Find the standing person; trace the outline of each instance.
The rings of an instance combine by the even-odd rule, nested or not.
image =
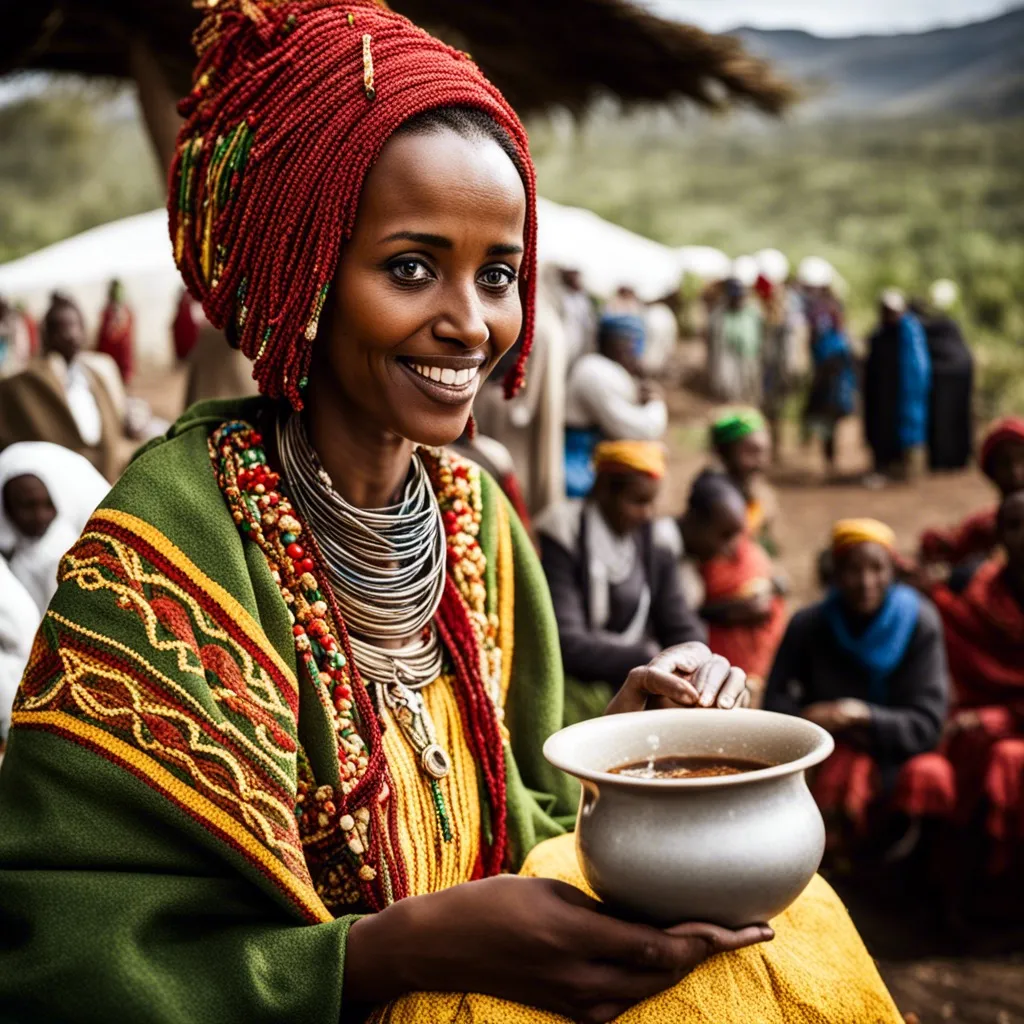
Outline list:
[[[188,359],[198,340],[200,321],[204,319],[199,305],[190,295],[187,290],[182,288],[172,325],[172,339],[176,360],[181,363]]]
[[[587,355],[577,361],[568,378],[565,423],[565,475],[567,495],[571,498],[587,497],[593,487],[595,476],[592,458],[595,447],[602,440],[662,440],[668,425],[667,408],[657,386],[643,379],[638,354],[642,350],[644,326],[641,318],[631,315],[606,315],[600,321],[598,336],[598,352]]]
[[[644,349],[640,361],[645,376],[651,378],[663,378],[679,343],[679,323],[674,306],[677,302],[677,295],[669,295],[658,301],[650,304],[644,309],[645,337]]]
[[[763,322],[762,367],[763,382],[761,407],[768,425],[771,441],[773,462],[779,460],[781,449],[781,422],[787,400],[792,390],[796,325],[786,282],[789,272],[789,261],[781,251],[769,249],[756,254],[760,272],[754,289],[760,302]]]
[[[95,350],[111,357],[119,369],[122,381],[125,385],[129,383],[134,371],[134,319],[133,314],[125,298],[123,284],[116,278],[110,282],[107,302],[102,311]]]
[[[543,569],[551,592],[565,672],[565,725],[601,715],[633,668],[650,660],[659,650],[676,644],[706,640],[704,628],[685,598],[676,555],[655,530],[654,509],[666,468],[663,446],[655,441],[600,442],[594,453],[596,480],[588,499],[571,499],[547,509],[537,523]]]
[[[928,529],[921,535],[920,560],[924,567],[953,569],[971,562],[975,568],[992,553],[996,546],[996,528],[997,506],[992,506],[972,514],[952,529]],[[980,468],[996,487],[1001,500],[1024,489],[1024,417],[1007,417],[992,425],[983,440],[979,455]]]
[[[761,316],[755,305],[747,300],[746,288],[737,278],[730,278],[724,283],[722,300],[712,313],[709,325],[709,381],[713,397],[729,402],[742,401],[758,405],[761,397],[761,356],[763,324]]]
[[[930,307],[922,312],[920,319],[925,332],[931,366],[931,385],[928,436],[929,465],[933,472],[964,469],[972,456],[974,440],[973,396],[974,376],[974,359],[957,322],[950,313],[958,298],[958,289],[952,280],[938,280],[930,287]]]
[[[521,482],[526,506],[532,515],[564,497],[564,444],[566,376],[565,361],[565,332],[558,308],[560,289],[558,268],[545,264],[538,273],[534,337],[529,377],[514,398],[508,398],[503,381],[513,371],[522,346],[514,346],[495,370],[494,378],[481,386],[474,407],[474,417],[481,433],[498,441],[511,455],[517,478]]]
[[[810,333],[812,377],[803,415],[805,437],[820,439],[827,472],[833,476],[836,471],[837,449],[836,443],[838,427],[842,421],[853,413],[857,391],[856,376],[851,347],[845,331],[842,305],[833,293],[830,282],[807,287],[806,312]],[[831,282],[831,268],[824,264],[828,269],[828,281]],[[824,280],[821,275],[812,280]]]
[[[839,520],[833,529],[832,554],[834,587],[826,599],[797,613],[788,626],[770,674],[764,701],[765,709],[803,716],[837,736],[837,750],[818,772],[811,787],[823,811],[863,836],[888,813],[902,814],[908,837],[916,836],[921,817],[942,817],[951,813],[955,796],[950,765],[934,750],[940,739],[950,693],[941,619],[933,605],[914,590],[895,581],[893,532],[878,520]]]
[[[0,378],[8,377],[20,372],[24,369],[33,355],[31,337],[27,320],[16,307],[0,294]]]
[[[21,373],[0,382],[0,450],[18,441],[48,441],[84,455],[108,480],[115,480],[123,461],[121,446],[124,436],[126,401],[119,370],[109,355],[83,351],[86,336],[82,312],[72,300],[56,294],[44,319],[42,333],[43,355]]]
[[[668,932],[617,918],[572,885],[506,871],[561,873],[581,884],[571,837],[532,849],[573,822],[569,780],[543,761],[541,745],[560,722],[562,673],[550,600],[532,548],[489,477],[434,449],[462,433],[479,383],[520,336],[529,353],[535,266],[535,180],[523,126],[471,60],[369,0],[313,4],[221,0],[198,29],[202,55],[171,177],[172,238],[189,287],[255,363],[260,399],[199,406],[133,463],[70,554],[18,698],[0,786],[0,997],[6,1016],[50,1020],[238,1020],[335,1024],[344,1015],[435,1023],[458,1016],[538,1019],[541,1011],[606,1022],[649,997],[643,1012],[667,1023],[698,1004],[719,1024],[775,1013],[897,1023],[899,1015],[840,903],[820,879],[778,922],[778,943],[744,955],[741,948],[773,936],[765,925],[732,931],[691,923]],[[736,704],[746,680],[700,645],[688,645],[631,674],[610,711],[641,710],[653,693],[677,703]],[[685,980],[711,952],[724,952],[704,976]]]
[[[91,514],[109,490],[109,484],[86,459],[68,449],[45,442],[25,442],[13,444],[0,453],[0,554],[7,559],[12,572],[29,593],[40,618],[56,590],[59,560],[78,538]]]
[[[597,317],[594,304],[585,289],[581,272],[574,268],[565,268],[560,271],[561,294],[559,308],[565,334],[565,368],[568,373],[578,358],[595,350],[597,333]]]
[[[866,439],[873,456],[874,474],[869,481],[873,484],[884,483],[886,478],[915,479],[925,470],[931,379],[930,359],[924,330],[916,317],[908,311],[905,298],[897,289],[887,289],[881,296],[879,307],[880,323],[868,341],[869,350],[864,373],[864,423]]]
[[[954,687],[954,707],[947,730],[947,752],[956,772],[958,784],[958,822],[963,829],[983,828],[990,846],[989,866],[996,871],[1009,867],[1014,849],[1024,849],[1024,622],[1024,490],[1005,497],[997,512],[996,535],[1000,551],[974,570],[935,589],[935,599],[943,619]]]

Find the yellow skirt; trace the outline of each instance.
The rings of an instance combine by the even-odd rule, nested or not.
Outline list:
[[[802,896],[772,923],[776,936],[772,942],[715,957],[701,965],[677,986],[637,1006],[618,1018],[619,1024],[902,1024],[903,1020],[842,903],[826,881],[816,876]],[[563,1017],[483,995],[416,993],[393,1003],[375,1019],[388,1024],[569,1024]],[[589,892],[577,863],[573,836],[565,835],[538,845],[526,860],[521,875],[559,879]]]

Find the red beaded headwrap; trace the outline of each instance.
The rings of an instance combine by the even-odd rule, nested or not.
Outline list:
[[[169,215],[176,262],[211,323],[226,330],[255,363],[253,375],[264,395],[285,398],[298,410],[319,320],[344,242],[351,236],[364,178],[390,136],[407,120],[433,107],[474,107],[491,116],[514,144],[528,199],[524,258],[519,279],[524,312],[521,355],[505,382],[506,394],[513,395],[522,383],[533,332],[536,255],[536,186],[526,133],[512,109],[468,57],[435,39],[403,17],[368,0],[213,0],[194,41],[200,58],[191,93],[178,105],[185,121],[171,173]]]

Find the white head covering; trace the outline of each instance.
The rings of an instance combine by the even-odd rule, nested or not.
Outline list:
[[[10,727],[11,711],[15,695],[29,658],[33,641],[42,614],[31,595],[14,574],[4,558],[0,555],[0,737],[5,736]]]
[[[774,285],[778,285],[784,283],[789,273],[790,265],[788,258],[780,250],[771,248],[760,250],[754,257],[758,266],[760,274],[769,282]]]
[[[747,255],[736,258],[733,262],[730,275],[741,282],[746,288],[750,288],[756,283],[759,272],[758,264],[754,257]]]
[[[959,297],[959,289],[955,282],[949,279],[938,279],[931,285],[929,296],[932,305],[939,311],[947,311],[955,305]]]
[[[902,313],[906,311],[907,305],[906,298],[900,290],[894,287],[891,287],[884,290],[880,297],[881,306],[895,313]]]
[[[44,536],[37,539],[25,537],[17,531],[0,501],[0,550],[11,553],[10,567],[42,610],[46,607],[56,587],[56,574],[59,561],[68,548],[76,541],[93,511],[109,490],[109,484],[85,458],[63,447],[46,442],[25,442],[12,445],[0,453],[0,497],[9,480],[29,474],[40,479],[48,490],[57,514]]]
[[[815,256],[809,256],[802,260],[798,268],[798,279],[804,286],[820,288],[830,287],[835,279],[835,271],[831,264],[823,258]]]

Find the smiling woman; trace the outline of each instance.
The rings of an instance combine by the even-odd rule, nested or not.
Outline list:
[[[478,385],[518,340],[521,356],[505,387],[519,387],[532,334],[536,234],[534,177],[522,125],[470,60],[367,0],[218,0],[197,37],[201,58],[172,177],[171,226],[178,262],[208,318],[252,359],[262,398],[197,406],[138,456],[67,555],[17,700],[0,793],[0,1002],[10,1019],[312,1022],[379,1017],[436,1024],[480,1011],[479,1019],[537,1021],[545,1010],[602,1022],[667,989],[657,1020],[679,1020],[679,1002],[700,996],[707,973],[676,984],[713,953],[730,980],[715,981],[707,1020],[766,1020],[773,990],[797,992],[804,1007],[844,992],[845,1006],[821,1019],[889,1020],[895,1011],[849,921],[823,882],[803,909],[828,922],[836,953],[806,981],[801,945],[818,940],[789,922],[771,948],[766,924],[733,931],[693,922],[668,931],[619,919],[582,892],[571,845],[557,838],[573,823],[573,785],[542,759],[543,740],[561,724],[563,678],[551,602],[530,542],[491,478],[442,448],[463,433]],[[642,711],[650,697],[686,706],[740,703],[746,678],[700,644],[684,644],[629,672],[610,711]]]

